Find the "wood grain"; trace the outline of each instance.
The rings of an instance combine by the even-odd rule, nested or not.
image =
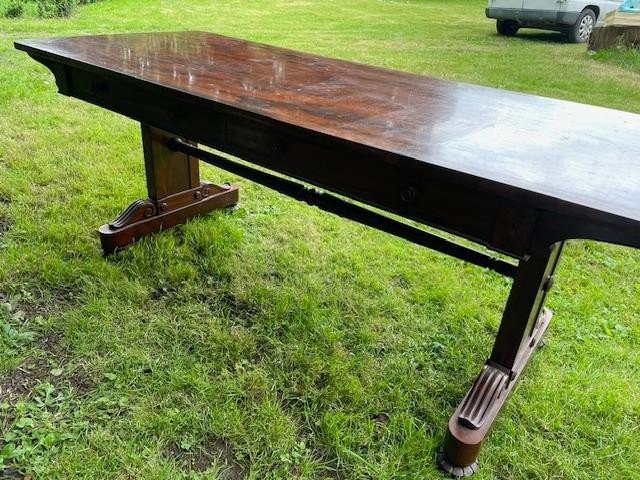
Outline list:
[[[149,111],[168,124],[190,113],[189,107],[179,106],[173,98],[188,98],[210,110],[211,128],[228,128],[215,122],[220,111],[241,112],[247,123],[287,125],[323,138],[383,153],[385,162],[420,178],[449,174],[468,186],[499,197],[487,205],[493,209],[504,200],[519,202],[527,206],[581,218],[622,224],[640,239],[640,115],[558,100],[459,83],[453,83],[417,75],[341,61],[202,32],[127,34],[17,41],[16,45],[41,61],[66,66],[65,75],[57,74],[59,83],[73,80],[64,86],[74,95],[74,77],[68,73],[77,69],[132,83],[162,87],[168,106],[177,105],[169,114],[159,102],[143,106]],[[300,172],[322,169],[315,158],[296,158]],[[134,116],[110,97],[114,92],[102,93],[103,103],[114,102],[113,109]],[[252,138],[238,121],[231,126],[250,143]],[[91,83],[92,95],[99,97],[104,84]],[[366,175],[367,162],[357,158],[353,163]],[[278,170],[300,177],[295,168]],[[276,143],[269,146],[278,154]],[[225,131],[227,139],[234,131]]]

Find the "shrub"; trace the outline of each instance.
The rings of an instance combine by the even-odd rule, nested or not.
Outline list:
[[[37,15],[42,18],[64,17],[68,17],[72,14],[76,4],[76,0],[36,0],[37,6]]]
[[[21,0],[11,0],[6,6],[4,12],[4,17],[9,18],[17,18],[22,16],[24,12],[24,8],[23,4]]]

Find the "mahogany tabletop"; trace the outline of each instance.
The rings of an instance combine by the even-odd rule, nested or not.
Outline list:
[[[524,191],[531,196],[597,211],[633,223],[640,222],[640,115],[599,107],[443,80],[308,54],[203,32],[177,32],[104,35],[16,41],[16,47],[34,55],[85,68],[104,71],[189,94],[202,101],[223,105],[305,129],[388,152],[423,164],[441,167],[495,185]]]

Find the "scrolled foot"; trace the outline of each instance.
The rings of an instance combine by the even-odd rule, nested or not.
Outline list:
[[[109,254],[132,243],[141,237],[165,230],[181,223],[192,217],[208,213],[213,210],[231,207],[238,203],[238,187],[231,185],[218,185],[207,182],[202,182],[199,187],[181,192],[155,201],[148,199],[134,201],[116,220],[100,227],[99,231],[102,247],[105,254]]]

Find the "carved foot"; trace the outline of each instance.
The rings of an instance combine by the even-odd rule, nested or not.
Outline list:
[[[462,477],[469,476],[477,472],[479,468],[478,462],[476,461],[469,465],[462,467],[455,466],[449,463],[446,457],[443,448],[437,453],[437,458],[438,464],[440,468],[454,477]]]
[[[117,248],[122,248],[142,237],[167,229],[184,222],[191,217],[205,214],[217,209],[226,208],[237,204],[239,195],[238,186],[224,185],[218,185],[202,181],[199,187],[181,192],[155,201],[148,199],[135,201],[114,221],[99,228],[102,247],[105,254],[112,254]]]
[[[523,350],[514,367],[513,371],[509,371],[501,366],[489,361],[483,368],[475,383],[450,419],[443,449],[437,459],[442,469],[454,476],[459,477],[470,476],[478,470],[477,459],[483,441],[487,435],[495,419],[513,388],[548,326],[553,313],[548,309],[544,308],[540,315],[527,347]]]

